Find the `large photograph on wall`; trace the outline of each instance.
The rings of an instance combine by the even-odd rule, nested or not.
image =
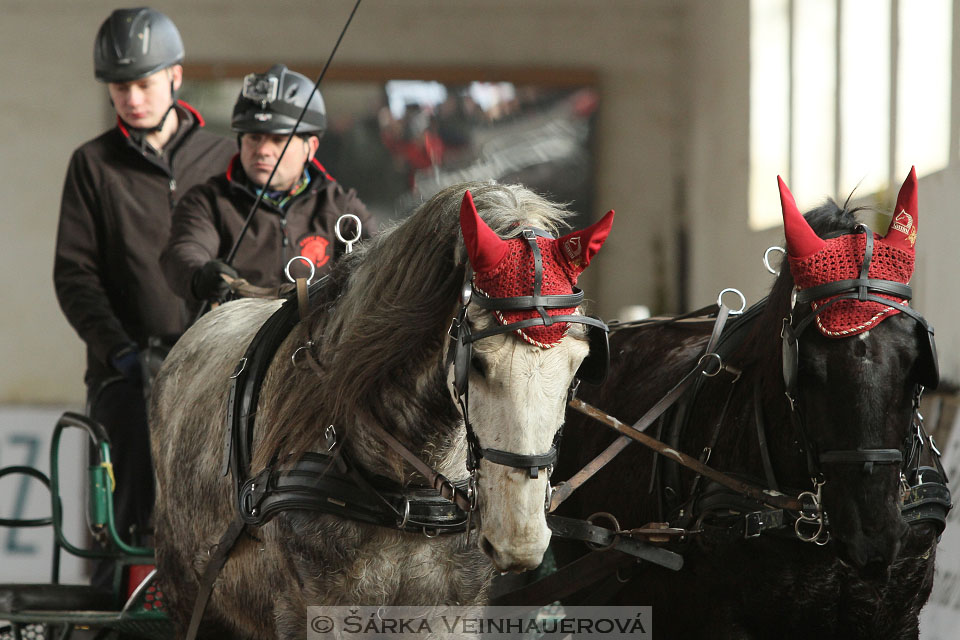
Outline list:
[[[493,179],[503,182],[519,182],[556,201],[568,203],[575,215],[569,222],[577,228],[592,222],[593,162],[592,146],[600,97],[593,76],[587,72],[532,70],[390,69],[354,68],[328,74],[319,88],[326,104],[328,125],[316,157],[343,186],[357,188],[360,197],[380,223],[398,219],[445,186],[463,181]],[[197,64],[187,67],[181,97],[199,109],[209,128],[224,135],[231,135],[229,124],[232,107],[247,73],[267,71],[272,62],[253,64]],[[288,63],[288,67],[315,79],[320,69]]]

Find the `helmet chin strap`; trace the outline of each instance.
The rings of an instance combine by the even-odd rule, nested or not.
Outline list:
[[[146,135],[160,131],[164,126],[168,116],[174,108],[176,101],[174,99],[157,125],[147,128],[138,128],[134,127],[137,131]]]

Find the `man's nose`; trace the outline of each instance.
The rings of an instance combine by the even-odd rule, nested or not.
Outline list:
[[[144,95],[142,91],[135,87],[134,87],[129,90],[126,97],[126,101],[129,105],[134,106],[141,104],[143,101]]]
[[[255,153],[259,156],[272,156],[276,154],[276,145],[272,141],[268,140],[264,140],[259,143],[255,146]]]

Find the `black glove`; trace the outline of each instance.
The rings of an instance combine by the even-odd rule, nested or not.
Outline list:
[[[126,379],[138,383],[142,381],[142,370],[137,345],[131,344],[123,345],[113,350],[110,355],[109,360],[112,367]]]
[[[221,260],[215,259],[207,262],[193,274],[191,285],[192,294],[199,300],[205,300],[218,301],[224,299],[230,291],[229,285],[222,279],[222,274],[239,279],[239,275],[235,269]]]

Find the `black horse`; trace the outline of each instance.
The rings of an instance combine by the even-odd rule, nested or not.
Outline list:
[[[919,612],[932,588],[936,544],[950,498],[917,408],[922,385],[935,386],[938,378],[931,328],[907,303],[916,231],[916,178],[912,171],[900,194],[891,230],[881,237],[858,225],[854,212],[830,202],[802,217],[781,181],[788,255],[767,298],[727,326],[716,350],[720,357],[702,357],[712,328],[709,322],[667,322],[625,327],[611,334],[611,369],[605,386],[580,392],[581,398],[628,423],[638,419],[699,363],[707,373],[647,433],[737,479],[803,499],[803,512],[775,509],[729,490],[633,443],[570,498],[559,512],[583,518],[602,511],[614,515],[622,531],[664,521],[688,533],[665,546],[684,554],[684,568],[677,572],[651,564],[631,563],[569,602],[652,605],[654,638],[917,638]],[[612,442],[615,436],[587,417],[570,415],[556,477],[568,477]],[[901,514],[902,505],[921,492],[930,511]],[[564,561],[583,550],[555,543],[555,553]],[[593,522],[612,527],[612,520],[604,515]]]

